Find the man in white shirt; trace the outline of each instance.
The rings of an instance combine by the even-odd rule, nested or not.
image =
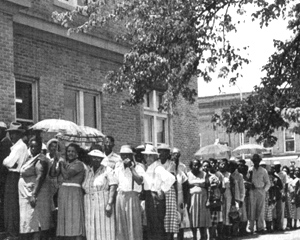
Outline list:
[[[115,145],[115,141],[113,137],[111,136],[106,136],[104,140],[104,152],[106,156],[103,160],[102,163],[102,165],[111,167],[113,169],[115,168],[116,164],[122,162],[122,160],[119,155],[113,152],[113,149]]]
[[[147,240],[166,240],[166,233],[164,225],[164,221],[166,209],[165,193],[169,191],[175,182],[175,176],[165,169],[161,162],[157,160],[158,158],[158,154],[155,148],[151,145],[147,144],[145,149],[142,153],[145,159],[147,168],[146,172],[144,176],[144,187],[146,199],[145,202],[145,207],[147,219]]]
[[[285,204],[287,192],[288,185],[287,182],[287,174],[283,171],[281,169],[281,165],[279,161],[275,161],[274,163],[275,173],[280,179],[282,183],[283,187],[282,191],[281,192],[281,199],[277,200],[276,205],[276,219],[274,229],[278,231],[282,231],[285,229],[283,228],[284,218]]]
[[[26,160],[28,156],[28,152],[26,144],[22,141],[22,136],[25,131],[20,123],[12,122],[7,130],[9,134],[11,141],[13,144],[10,154],[3,160],[3,165],[8,168],[7,181],[6,179],[4,202],[4,214],[5,228],[7,236],[7,239],[17,239],[19,234],[19,218],[20,220],[19,211],[18,183],[20,175],[20,170],[23,164]]]
[[[120,154],[123,161],[122,163],[117,163],[115,169],[115,174],[118,184],[118,192],[116,200],[116,226],[117,230],[116,232],[117,236],[116,239],[121,240],[130,240],[143,239],[142,218],[140,203],[139,194],[142,190],[143,175],[145,174],[144,168],[138,163],[134,159],[133,152],[130,146],[126,145],[123,145],[120,150]]]
[[[268,174],[266,169],[259,165],[262,159],[258,154],[254,154],[251,160],[254,165],[250,172],[250,181],[252,184],[251,190],[249,191],[250,207],[250,224],[249,228],[252,234],[254,230],[254,225],[255,219],[257,222],[257,233],[264,233],[264,225],[265,203],[265,197],[266,191],[268,191],[270,187],[270,182]]]

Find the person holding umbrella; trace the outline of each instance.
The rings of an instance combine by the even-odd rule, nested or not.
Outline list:
[[[79,159],[80,147],[74,143],[70,143],[66,148],[66,162],[60,161],[56,158],[55,158],[50,170],[50,176],[53,177],[61,175],[63,179],[62,185],[59,189],[58,198],[58,209],[57,232],[57,236],[66,237],[76,240],[81,240],[85,234],[84,210],[83,197],[83,192],[81,186],[84,179],[85,172],[85,168],[83,163]]]
[[[18,183],[20,175],[20,170],[23,164],[27,160],[28,154],[27,145],[23,142],[22,137],[25,131],[20,123],[12,122],[7,130],[9,134],[11,142],[13,143],[10,154],[3,160],[3,165],[8,168],[8,172],[6,181],[5,185],[4,206],[4,212],[5,230],[8,236],[7,239],[17,239],[19,234],[20,223],[19,202],[18,187]]]

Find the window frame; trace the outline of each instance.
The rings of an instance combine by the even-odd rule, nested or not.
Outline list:
[[[170,127],[169,129],[170,123],[170,119],[167,112],[159,112],[158,110],[157,101],[156,97],[160,94],[158,91],[154,90],[149,94],[149,107],[147,107],[144,101],[143,108],[143,114],[144,112],[143,121],[146,117],[153,118],[153,126],[151,126],[151,128],[152,142],[147,142],[145,138],[145,125],[144,128],[144,134],[143,139],[145,143],[150,143],[156,146],[162,142],[158,142],[157,135],[158,123],[158,119],[161,119],[165,120],[165,124],[164,128],[165,128],[164,134],[165,138],[165,143],[168,144],[170,143]],[[147,97],[146,95],[145,98]],[[143,123],[144,126],[144,121]]]
[[[38,122],[38,115],[39,117],[38,108],[38,82],[36,79],[32,79],[24,77],[19,76],[15,76],[15,117],[16,121],[24,122],[33,124],[37,122]],[[17,117],[17,109],[16,105],[17,101],[16,90],[16,86],[17,82],[19,82],[31,84],[32,88],[32,120],[31,120],[20,118]]]
[[[92,127],[101,131],[102,130],[101,111],[101,92],[90,90],[78,88],[70,86],[64,86],[64,91],[67,90],[75,91],[76,103],[76,121],[78,125],[85,126],[84,117],[84,99],[85,93],[95,95],[96,99],[96,127]]]
[[[290,141],[294,141],[294,150],[292,151],[287,151],[286,146],[287,141],[286,136],[286,132],[287,130],[290,131],[291,129],[284,129],[283,133],[284,145],[284,152],[287,153],[295,153],[296,151],[296,137],[295,132],[292,132],[293,136],[293,140],[287,140]]]

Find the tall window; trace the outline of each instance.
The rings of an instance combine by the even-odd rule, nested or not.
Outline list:
[[[15,94],[16,116],[16,120],[24,125],[30,125],[37,121],[38,116],[37,111],[37,90],[36,81],[32,80],[17,80],[15,86]]]
[[[159,107],[163,101],[163,94],[156,91],[154,91],[144,96],[144,139],[145,143],[151,143],[156,146],[157,144],[164,143],[169,143],[169,121],[167,113],[158,111]]]
[[[289,129],[285,129],[284,132],[284,148],[285,152],[294,152],[296,151],[295,146],[295,133],[293,132]]]
[[[64,113],[65,119],[72,121],[78,124],[78,125],[82,125],[96,128],[100,129],[101,125],[100,118],[100,96],[98,93],[80,90],[68,88],[64,89]]]

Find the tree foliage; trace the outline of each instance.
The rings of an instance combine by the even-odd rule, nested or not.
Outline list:
[[[132,105],[141,103],[145,94],[158,89],[164,93],[164,103],[162,108],[170,110],[180,96],[193,103],[196,97],[196,91],[191,84],[194,77],[207,82],[211,81],[216,71],[219,77],[225,78],[233,84],[240,75],[240,69],[243,64],[248,64],[249,60],[243,57],[240,50],[234,47],[226,37],[229,32],[236,31],[237,22],[235,16],[248,14],[248,6],[256,6],[255,11],[251,13],[252,20],[257,20],[261,27],[266,26],[276,18],[290,16],[288,27],[294,32],[295,37],[289,41],[283,42],[274,40],[274,46],[278,49],[270,58],[263,70],[267,73],[260,86],[256,86],[253,93],[241,102],[234,105],[228,110],[222,112],[221,116],[214,115],[212,120],[225,126],[228,132],[246,132],[247,136],[256,137],[258,142],[267,141],[272,145],[277,141],[273,131],[281,127],[288,127],[289,118],[286,109],[294,109],[299,106],[300,100],[298,96],[299,84],[299,21],[300,4],[292,0],[166,0],[162,1],[154,0],[128,0],[118,1],[114,4],[101,0],[91,1],[85,6],[78,6],[74,11],[62,13],[53,12],[53,18],[67,28],[69,33],[88,32],[94,29],[104,29],[112,23],[123,27],[124,31],[115,38],[118,42],[129,44],[129,51],[124,56],[123,63],[117,71],[112,71],[107,74],[104,90],[113,93],[124,91],[129,92],[129,98],[125,101]],[[86,16],[81,24],[74,24],[73,20]],[[288,11],[287,5],[293,5],[292,10]]]
[[[230,107],[230,109],[222,112],[221,116],[216,115],[212,117],[214,121],[225,126],[228,132],[245,132],[247,136],[256,138],[257,142],[266,142],[271,146],[275,144],[278,139],[274,135],[275,130],[282,128],[289,128],[292,122],[300,122],[300,98],[299,94],[300,86],[300,37],[299,30],[300,4],[296,3],[288,13],[291,19],[287,27],[295,34],[292,38],[285,42],[274,40],[274,45],[277,51],[269,58],[268,62],[263,68],[267,75],[261,79],[261,85],[255,87],[254,92],[243,101]],[[300,133],[299,127],[292,124],[294,132]]]
[[[94,28],[104,28],[108,23],[121,24],[124,28],[123,34],[117,36],[118,41],[130,43],[130,50],[124,57],[123,65],[117,71],[109,72],[106,77],[107,83],[104,90],[111,92],[129,91],[129,97],[126,102],[133,105],[143,102],[144,95],[157,88],[164,93],[164,103],[163,108],[168,109],[176,104],[178,97],[182,96],[190,102],[194,102],[197,95],[196,89],[190,85],[192,78],[199,78],[207,82],[211,81],[213,72],[219,72],[219,77],[227,78],[234,83],[239,76],[238,69],[244,64],[249,62],[247,58],[242,57],[239,49],[234,48],[226,38],[227,32],[236,31],[236,23],[233,15],[242,15],[249,4],[256,5],[258,10],[252,14],[253,19],[259,19],[261,25],[267,25],[269,21],[279,16],[284,10],[285,0],[277,0],[273,5],[264,0],[166,0],[162,1],[154,0],[126,0],[114,3],[97,0],[91,2],[86,6],[78,6],[74,11],[62,13],[53,12],[53,18],[69,29],[69,33],[87,32]],[[81,25],[72,25],[74,19],[84,15],[88,17]]]

